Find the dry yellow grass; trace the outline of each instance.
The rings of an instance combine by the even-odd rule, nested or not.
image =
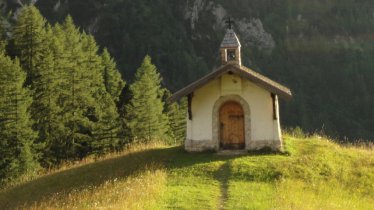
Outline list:
[[[66,193],[62,192],[57,193],[38,202],[31,205],[20,207],[23,209],[37,210],[42,209],[50,210],[55,209],[60,210],[83,209],[132,209],[136,210],[141,209],[153,209],[156,204],[157,198],[161,196],[165,188],[166,182],[166,174],[165,170],[157,169],[161,167],[152,165],[146,167],[144,172],[122,179],[118,179],[108,180],[103,184],[99,186],[90,186],[83,189],[76,189]]]
[[[86,157],[84,159],[77,161],[68,161],[61,164],[58,167],[46,169],[38,172],[37,176],[25,176],[21,177],[15,182],[10,182],[3,190],[14,187],[21,184],[32,181],[32,180],[39,179],[42,177],[72,169],[81,167],[90,164],[101,161],[113,159],[130,154],[142,151],[150,150],[150,149],[166,147],[165,143],[161,141],[156,141],[147,144],[141,143],[133,143],[128,145],[124,147],[122,151],[110,153],[99,157],[94,155]]]
[[[69,166],[74,163],[66,163],[62,168],[55,170],[50,170],[37,178],[16,184],[0,191],[0,209],[147,209],[161,193],[166,179],[166,173],[164,169],[163,162],[168,155],[169,148],[157,143],[145,145],[140,144],[129,147],[124,152],[111,154],[98,158],[88,158],[74,165]]]
[[[67,170],[80,167],[89,164],[106,160],[117,158],[126,155],[139,152],[142,151],[150,150],[150,149],[166,147],[165,143],[164,143],[160,141],[157,141],[146,144],[142,143],[135,143],[129,144],[125,147],[124,147],[122,151],[118,152],[109,153],[99,157],[95,156],[89,156],[81,160],[77,161],[71,161],[63,163],[56,168],[52,168],[41,172],[39,177],[41,176],[48,175]]]

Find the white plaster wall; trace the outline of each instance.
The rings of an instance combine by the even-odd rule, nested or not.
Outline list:
[[[212,140],[212,113],[215,102],[222,96],[235,94],[240,96],[246,100],[250,109],[251,132],[250,141],[272,141],[281,139],[281,132],[279,126],[279,120],[273,120],[273,116],[272,99],[270,93],[266,90],[245,79],[242,79],[235,75],[223,75],[223,78],[218,78],[212,81],[195,91],[193,95],[191,107],[192,111],[192,120],[188,120],[187,125],[187,139],[196,141],[203,140],[205,141]],[[229,80],[241,80],[230,86]],[[278,100],[276,100],[276,110],[278,113]],[[237,88],[238,82],[241,86],[241,88]],[[225,85],[221,87],[221,83]]]
[[[243,87],[242,96],[248,103],[250,107],[251,113],[251,129],[252,141],[265,140],[274,140],[273,125],[274,127],[273,118],[273,113],[272,100],[271,96],[269,92],[259,87],[251,82],[246,80],[247,81],[243,81]]]
[[[282,138],[282,136],[280,122],[279,105],[278,96],[276,96],[276,112],[277,120],[273,120],[274,126],[273,124],[274,132],[273,130],[274,135],[274,139],[279,140],[277,139],[281,140]],[[281,143],[282,145],[282,142]]]
[[[192,121],[188,120],[191,123],[187,123],[187,130],[189,132],[187,135],[187,139],[196,140],[212,140],[212,111],[214,104],[220,95],[220,80],[216,79],[216,80],[212,81],[201,88],[195,91],[193,95],[191,107],[192,113]]]

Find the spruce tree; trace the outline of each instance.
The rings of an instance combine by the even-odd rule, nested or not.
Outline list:
[[[112,96],[113,100],[117,103],[119,102],[119,97],[125,85],[125,83],[122,78],[120,73],[117,68],[116,65],[115,61],[111,58],[109,53],[107,49],[104,49],[104,50],[101,56],[102,60],[103,70],[102,75],[103,73],[104,84],[107,92]]]
[[[171,138],[171,143],[175,144],[182,143],[185,137],[186,133],[186,127],[187,105],[187,100],[184,96],[179,102],[169,103],[171,102],[165,103],[165,113],[166,113],[168,117],[169,127],[169,132],[168,132]],[[166,89],[165,90],[164,99],[166,102],[168,98],[172,95],[170,91]]]
[[[0,161],[0,180],[3,183],[21,176],[21,175],[34,173],[38,168],[37,155],[35,150],[37,146],[33,143],[38,134],[31,129],[32,124],[28,110],[32,100],[28,90],[24,86],[24,82],[26,78],[26,74],[22,71],[18,61],[13,62],[11,59],[2,54],[0,56],[0,152],[1,156]]]
[[[61,40],[63,45],[63,54],[64,62],[62,68],[60,68],[60,74],[63,78],[63,83],[61,86],[61,90],[64,94],[60,100],[60,105],[62,109],[61,113],[65,129],[62,145],[60,145],[60,155],[64,155],[66,159],[81,158],[88,154],[90,150],[88,143],[91,139],[92,135],[92,124],[87,116],[89,116],[89,106],[95,102],[92,96],[92,90],[90,89],[92,81],[90,74],[91,69],[84,68],[86,61],[85,55],[83,52],[82,39],[82,35],[74,24],[72,19],[69,15],[61,26],[62,33],[57,30],[56,33],[61,33]]]
[[[137,69],[134,82],[130,86],[131,98],[129,104],[125,105],[126,113],[125,119],[126,125],[129,129],[130,133],[130,137],[134,140],[144,141],[159,140],[164,140],[169,138],[167,134],[168,129],[168,122],[167,115],[163,113],[164,105],[162,99],[164,91],[161,87],[161,78],[155,66],[151,62],[151,58],[147,55],[144,59],[140,67]]]
[[[29,5],[31,6],[24,6],[21,10],[19,15],[18,15],[16,24],[13,31],[13,37],[14,45],[17,51],[17,55],[20,59],[22,67],[26,70],[27,76],[26,85],[30,85],[31,82],[35,76],[35,71],[44,51],[46,46],[45,41],[45,31],[46,21],[39,11],[35,6]]]
[[[53,128],[53,135],[47,143],[46,152],[46,159],[53,164],[57,164],[64,160],[84,157],[90,150],[87,145],[91,138],[90,129],[91,125],[89,119],[86,117],[88,112],[88,105],[94,101],[91,96],[90,83],[89,79],[85,74],[83,68],[85,60],[82,47],[82,36],[78,29],[74,24],[72,19],[69,15],[62,25],[56,23],[52,28],[50,37],[47,29],[48,43],[47,56],[43,58],[43,65],[49,64],[49,70],[43,70],[45,80],[52,79],[55,90],[55,94],[52,99],[54,110],[53,115],[54,117],[52,122],[58,121]],[[48,131],[49,123],[44,129]]]
[[[52,29],[48,26],[46,33],[46,45],[37,64],[36,68],[34,68],[34,76],[31,82],[31,87],[33,94],[33,102],[31,106],[32,119],[34,120],[34,128],[39,132],[38,142],[43,143],[45,147],[43,150],[43,163],[48,165],[55,161],[51,150],[51,145],[59,138],[60,130],[62,123],[59,114],[61,110],[57,103],[57,101],[60,95],[60,87],[61,79],[58,74],[57,69],[58,62],[56,61],[59,59],[54,52],[53,47],[53,34]]]
[[[6,44],[6,28],[4,22],[5,24],[5,21],[1,14],[1,11],[0,14],[0,22],[4,24],[0,24],[0,52],[2,55],[5,50]]]
[[[65,45],[66,36],[61,24],[55,24],[52,28],[52,35],[50,38],[49,47],[52,55],[53,65],[53,71],[49,78],[57,77],[53,80],[57,83],[54,84],[56,89],[54,93],[56,112],[55,118],[58,122],[57,126],[53,128],[53,133],[55,138],[50,138],[51,141],[46,141],[46,145],[44,153],[45,154],[44,163],[51,164],[57,164],[65,159],[72,158],[73,156],[69,142],[72,132],[67,122],[70,118],[72,110],[70,105],[72,100],[71,95],[71,71],[73,64],[68,59],[70,58],[69,53]]]
[[[56,24],[53,29],[54,35],[53,49],[56,58],[60,58],[56,61],[55,67],[59,80],[59,95],[57,101],[57,106],[59,107],[62,125],[60,130],[61,132],[61,137],[59,141],[55,141],[51,148],[58,160],[80,158],[92,153],[97,153],[101,154],[117,148],[119,140],[118,134],[120,131],[119,117],[116,105],[112,97],[106,90],[104,83],[104,65],[101,57],[98,53],[98,47],[93,37],[83,33],[83,35],[74,24],[72,19],[69,15],[62,25]]]
[[[82,40],[83,46],[83,51],[85,55],[86,61],[84,64],[84,68],[86,73],[86,77],[90,79],[91,83],[89,88],[92,94],[93,103],[89,105],[89,118],[92,124],[92,140],[89,144],[94,152],[100,154],[114,149],[118,146],[119,140],[118,136],[120,131],[120,122],[116,104],[112,96],[106,90],[105,81],[104,83],[105,78],[102,73],[106,67],[102,63],[101,57],[98,54],[98,47],[95,40],[92,36],[84,35]]]
[[[61,136],[63,123],[59,115],[61,112],[61,107],[58,106],[57,102],[61,94],[61,85],[64,78],[58,75],[58,69],[60,64],[57,60],[65,59],[55,52],[60,49],[53,49],[56,47],[54,34],[52,29],[34,6],[27,6],[22,9],[14,30],[14,43],[22,63],[23,68],[27,73],[27,80],[26,84],[32,91],[33,102],[31,106],[31,115],[34,122],[33,128],[38,131],[39,135],[37,142],[41,143],[45,146],[42,151],[43,155],[43,164],[53,164],[56,160],[55,155],[51,149],[53,145]]]

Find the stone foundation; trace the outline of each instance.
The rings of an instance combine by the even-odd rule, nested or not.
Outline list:
[[[253,151],[260,150],[264,148],[269,148],[274,151],[278,151],[282,149],[282,142],[279,140],[259,140],[257,141],[250,141],[247,146],[247,150]]]
[[[217,149],[215,143],[211,140],[191,140],[187,139],[186,141],[185,139],[185,147],[186,151],[191,152],[212,151],[217,151]]]
[[[187,139],[185,142],[185,150],[189,152],[193,152],[212,151],[219,151],[219,149],[217,146],[215,141],[211,140],[191,140]],[[260,140],[256,141],[251,141],[247,144],[246,145],[246,150],[250,151],[254,151],[259,150],[266,148],[269,148],[274,151],[278,151],[281,150],[282,146],[282,142],[278,140]]]

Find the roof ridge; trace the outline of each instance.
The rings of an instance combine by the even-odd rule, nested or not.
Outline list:
[[[290,89],[279,83],[260,73],[256,71],[244,66],[240,66],[241,69],[245,71],[246,71],[250,72],[248,73],[257,74],[255,75],[259,77],[263,79],[261,80],[267,80],[267,82],[272,83],[273,83],[281,88],[285,91],[289,92],[291,93]]]
[[[292,93],[290,89],[253,70],[246,67],[230,64],[226,64],[208,74],[193,82],[176,92],[167,100],[174,101],[178,100],[182,97],[191,93],[195,90],[201,87],[212,80],[225,73],[231,71],[246,79],[251,81],[266,90],[272,93],[277,94],[281,97],[287,99],[292,99]]]

